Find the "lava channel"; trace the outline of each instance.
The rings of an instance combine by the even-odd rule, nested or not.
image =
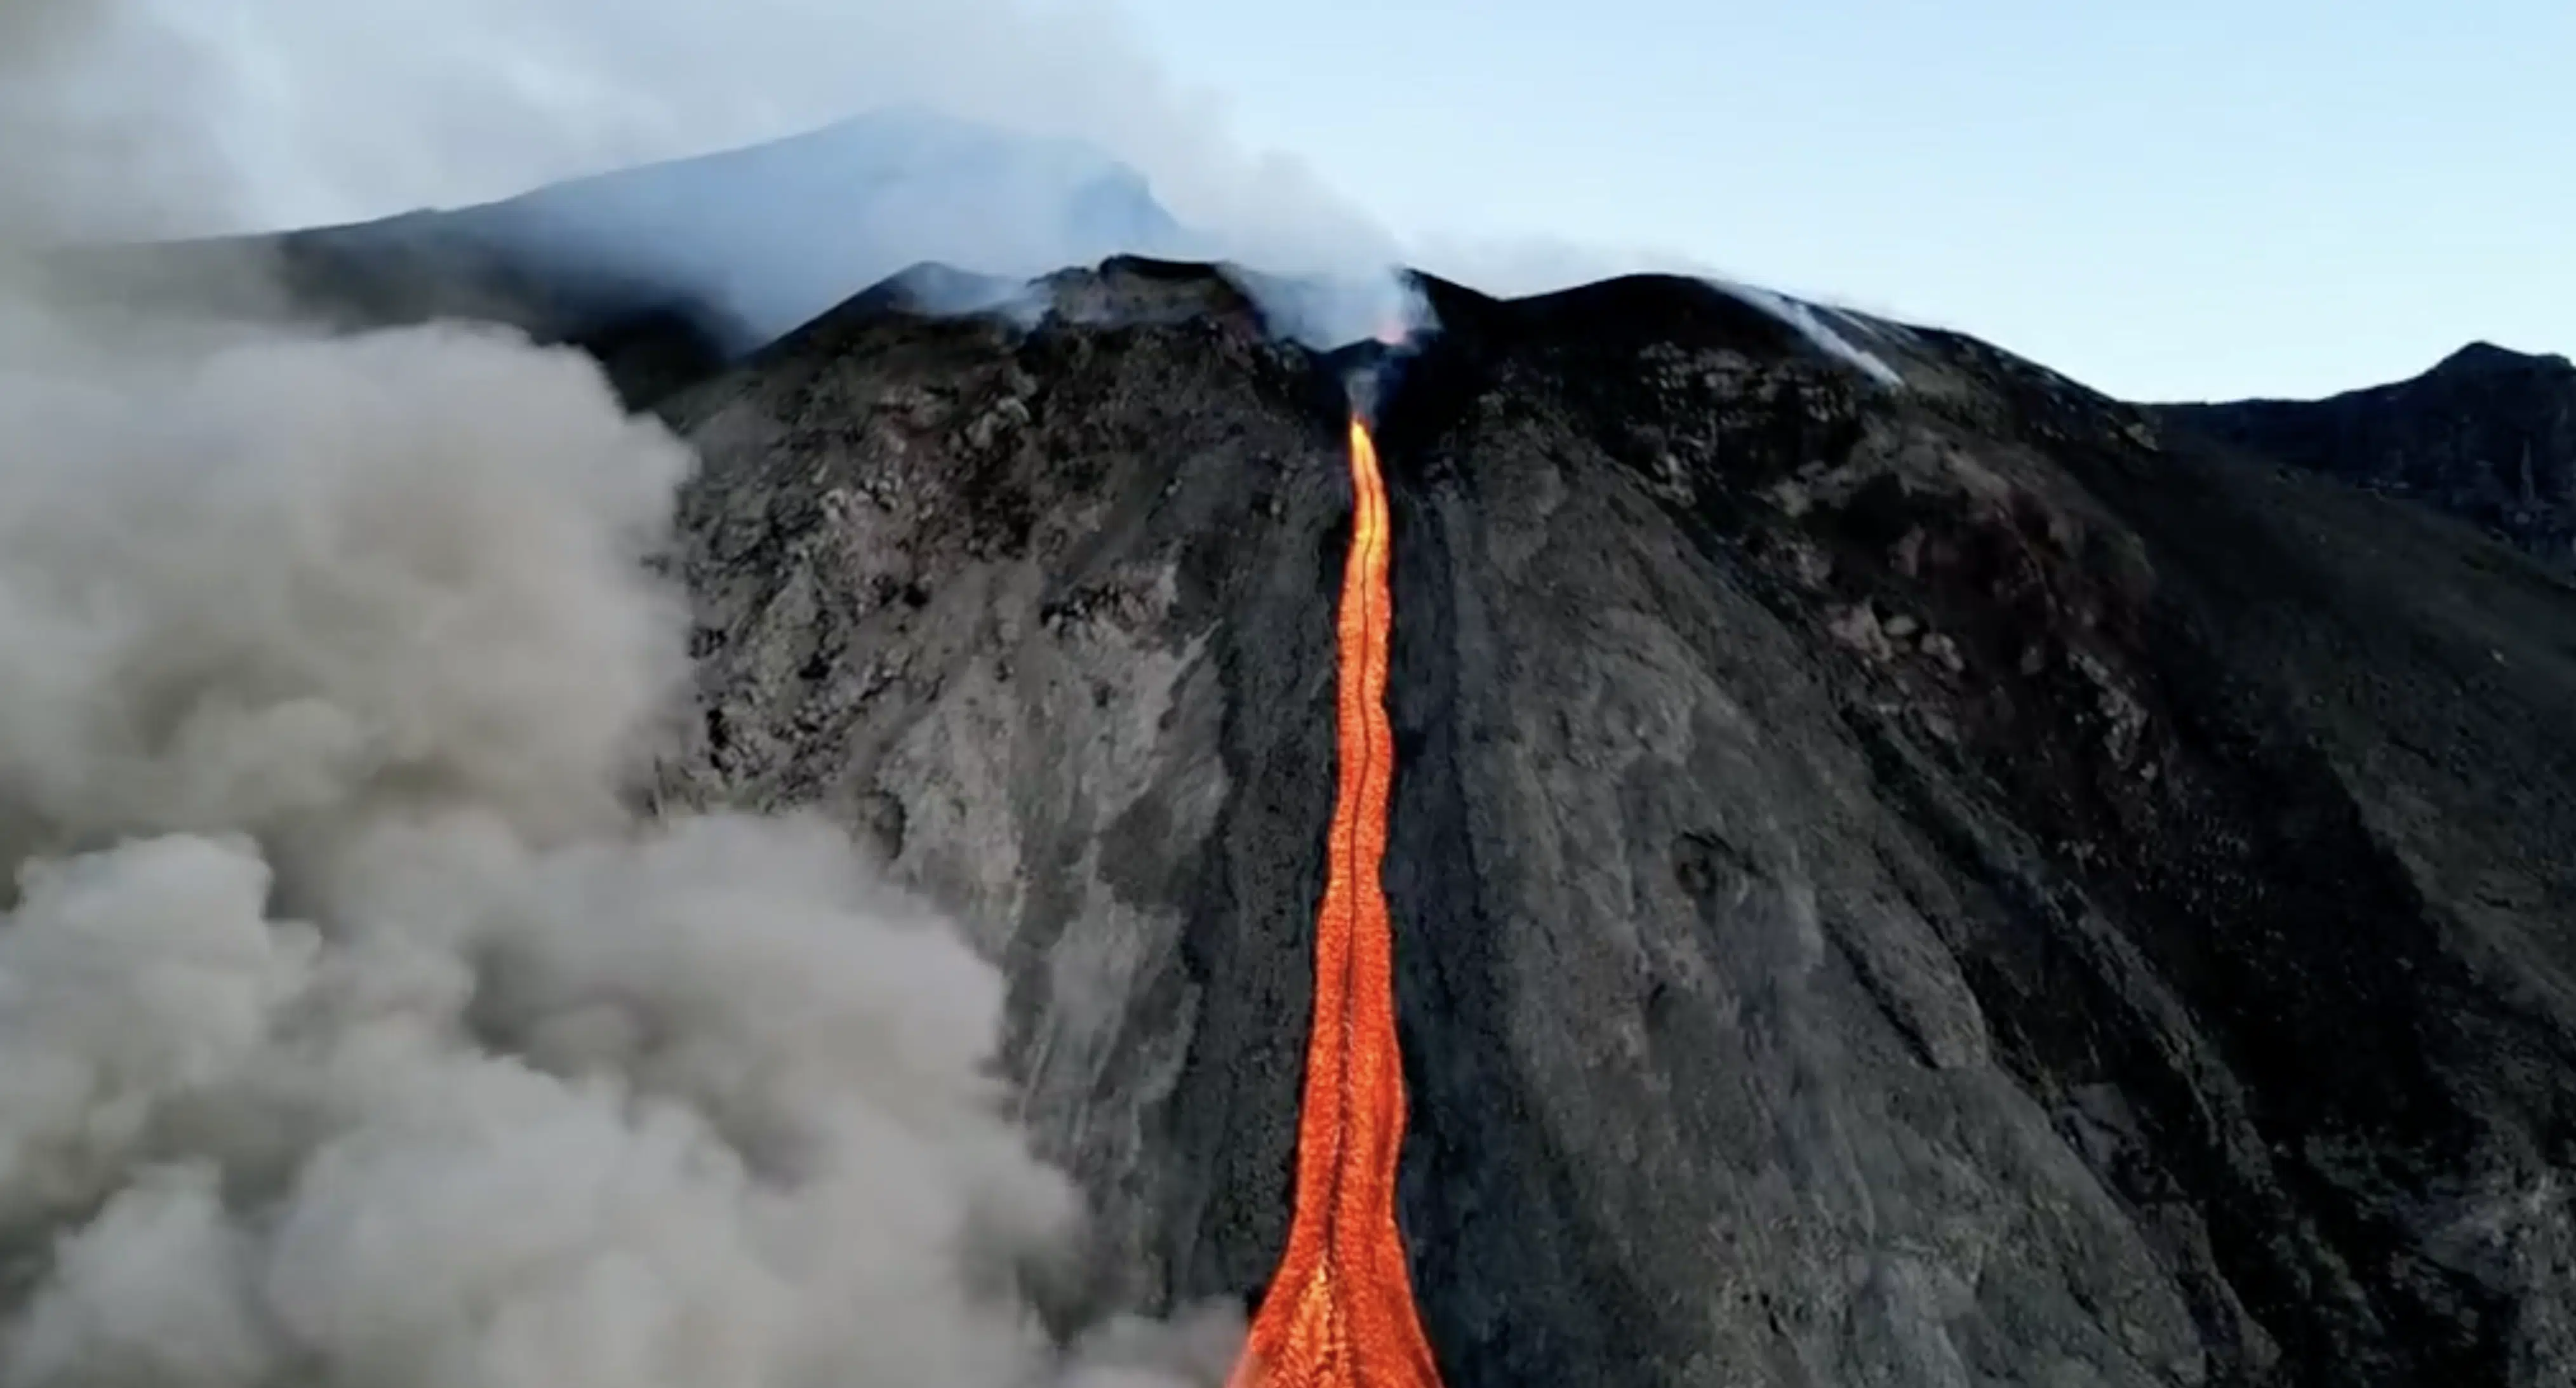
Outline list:
[[[1406,1110],[1393,1000],[1392,933],[1382,882],[1394,748],[1385,706],[1391,613],[1389,509],[1375,448],[1364,422],[1354,415],[1349,440],[1354,516],[1338,619],[1338,789],[1328,844],[1327,878],[1315,936],[1314,1000],[1299,1121],[1292,1227],[1281,1262],[1253,1323],[1230,1388],[1438,1388],[1438,1373],[1419,1320],[1395,1210],[1397,1163]]]

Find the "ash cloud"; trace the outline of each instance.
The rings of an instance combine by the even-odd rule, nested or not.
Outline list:
[[[185,127],[201,69],[128,59],[185,51],[151,6],[47,0],[0,21],[0,364],[0,853],[11,873],[0,931],[0,1375],[4,1387],[696,1388],[700,1385],[1166,1385],[1214,1378],[1237,1330],[1221,1315],[1107,1326],[1068,1348],[1046,1332],[1028,1291],[1071,1265],[1082,1213],[1068,1180],[1032,1156],[994,1077],[1002,982],[943,919],[883,881],[823,822],[732,814],[648,820],[630,805],[686,678],[682,598],[650,573],[693,456],[655,422],[625,416],[593,364],[501,331],[447,325],[338,338],[268,326],[70,315],[6,248],[78,231],[161,230],[265,197]],[[101,182],[96,150],[155,134],[172,179]]]

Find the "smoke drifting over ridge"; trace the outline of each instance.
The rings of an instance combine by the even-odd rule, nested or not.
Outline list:
[[[1145,52],[1114,7],[1077,0],[855,0],[747,0],[724,6],[692,0],[386,0],[360,8],[318,0],[134,0],[162,16],[162,47],[179,35],[204,95],[197,112],[234,158],[249,218],[234,228],[305,225],[490,200],[551,182],[650,161],[714,152],[802,132],[866,110],[919,105],[953,118],[1089,144],[1138,169],[1181,220],[1291,259],[1297,247],[1392,243],[1366,217],[1293,161],[1244,151],[1227,132],[1221,104],[1174,82]]]
[[[1155,1384],[1221,1374],[1235,1333],[1223,1319],[1112,1327],[1072,1354],[1050,1342],[1023,1286],[1061,1273],[1080,1220],[1074,1193],[1003,1117],[990,1064],[1003,1004],[999,977],[942,920],[882,882],[822,823],[725,815],[643,824],[626,801],[686,674],[681,600],[647,571],[693,457],[654,422],[625,417],[593,364],[495,331],[443,326],[335,340],[278,328],[79,319],[56,305],[6,248],[75,231],[165,229],[265,195],[230,183],[220,138],[190,146],[177,100],[197,87],[134,55],[172,51],[148,4],[17,6],[0,26],[0,439],[0,853],[14,872],[0,958],[0,1385],[485,1386]],[[150,138],[170,177],[101,182],[98,149]]]
[[[1242,149],[1228,133],[1221,104],[1168,79],[1110,6],[1078,0],[908,0],[601,3],[597,0],[386,0],[359,7],[328,0],[127,0],[128,22],[103,35],[91,65],[125,71],[152,65],[163,89],[122,119],[222,153],[229,186],[143,220],[148,235],[257,231],[364,220],[420,208],[475,205],[573,178],[796,136],[861,113],[919,110],[1023,140],[1017,158],[943,187],[935,170],[908,176],[892,195],[867,198],[857,236],[897,247],[936,240],[961,270],[1026,277],[1121,251],[1231,260],[1275,276],[1332,281],[1330,304],[1367,300],[1321,322],[1315,294],[1289,305],[1290,329],[1311,338],[1365,335],[1408,306],[1395,239],[1294,161]],[[1104,157],[1144,177],[1155,202],[1190,233],[1180,242],[1112,245],[1026,212],[1086,177]],[[578,227],[571,252],[614,260],[663,259],[691,268],[728,248],[685,244],[719,223],[666,206],[643,242],[628,242],[614,225]],[[832,195],[829,162],[807,178],[824,192],[787,213],[819,227],[861,205]],[[732,256],[723,278],[756,302],[796,293],[755,284],[763,256]],[[101,218],[93,206],[77,225],[128,235],[133,217]]]

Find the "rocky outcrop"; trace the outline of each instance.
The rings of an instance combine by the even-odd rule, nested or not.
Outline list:
[[[1284,1238],[1310,930],[1332,790],[1332,601],[1347,525],[1342,376],[1375,370],[1394,515],[1396,785],[1388,866],[1412,1111],[1401,1208],[1429,1332],[1452,1388],[1529,1383],[1844,1385],[2558,1384],[2576,1353],[2576,747],[2576,592],[2519,554],[2327,480],[2239,467],[2161,433],[2156,420],[1963,337],[1869,324],[1890,388],[1745,302],[1688,280],[1632,279],[1509,304],[1429,283],[1445,331],[1410,359],[1318,358],[1272,341],[1224,279],[1193,268],[1116,262],[1067,286],[1095,311],[1038,326],[912,317],[881,295],[828,317],[662,407],[705,456],[674,561],[698,604],[701,704],[655,792],[669,801],[822,806],[963,919],[1013,979],[1011,1064],[1040,1145],[1079,1176],[1099,1217],[1091,1310],[1258,1294]]]
[[[2278,461],[2426,504],[2481,525],[2562,566],[2576,563],[2576,366],[2563,356],[2534,356],[2476,342],[2415,379],[2315,401],[2253,400],[2219,404],[2166,406],[2159,412],[2170,422]]]

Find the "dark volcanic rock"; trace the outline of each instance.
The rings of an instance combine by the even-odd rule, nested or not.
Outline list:
[[[1963,337],[1886,330],[1905,389],[1884,389],[1742,302],[1688,281],[1637,279],[1506,305],[1433,283],[1445,334],[1388,371],[1381,433],[1394,499],[1396,792],[1389,864],[1412,1111],[1401,1198],[1423,1310],[1450,1385],[2554,1385],[2576,1359],[2576,748],[2576,592],[2509,549],[2325,480],[2232,466],[2162,442],[2148,417]],[[1040,1144],[1082,1179],[1099,1214],[1099,1304],[1150,1307],[1259,1291],[1282,1239],[1332,748],[1331,620],[1347,517],[1338,362],[1267,342],[1242,298],[1211,273],[1116,263],[1078,289],[1090,325],[926,320],[863,301],[666,406],[705,455],[677,561],[700,608],[701,716],[658,792],[675,800],[824,806],[967,922],[1013,980],[1012,1061]]]
[[[2415,379],[2311,402],[2268,400],[2160,407],[2159,414],[2173,423],[2295,466],[2426,503],[2485,527],[2561,565],[2576,561],[2576,366],[2563,356],[2531,356],[2477,342]]]

